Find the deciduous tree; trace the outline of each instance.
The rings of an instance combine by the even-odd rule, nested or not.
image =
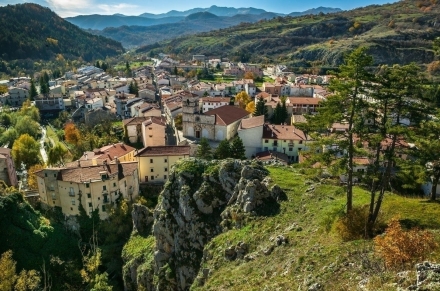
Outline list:
[[[28,170],[32,166],[40,163],[41,159],[40,158],[40,144],[33,138],[29,134],[24,134],[19,137],[14,143],[11,153],[15,163],[16,168],[20,169],[23,163]]]
[[[256,102],[252,101],[250,102],[249,102],[246,106],[245,110],[250,113],[254,113],[255,111],[255,103]]]
[[[245,91],[240,91],[235,97],[235,102],[238,102],[240,108],[245,109],[248,103],[251,102],[251,98],[249,96]]]
[[[81,137],[80,132],[73,123],[67,123],[65,126],[64,130],[65,136],[65,141],[74,145],[77,145],[79,142]]]

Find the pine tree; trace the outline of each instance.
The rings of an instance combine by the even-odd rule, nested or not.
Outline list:
[[[278,102],[274,110],[274,112],[272,118],[272,123],[276,124],[280,124],[284,121],[282,121],[283,116],[282,107],[280,103]]]
[[[265,105],[264,99],[261,97],[260,97],[257,102],[255,110],[253,115],[255,116],[259,116],[264,115],[266,120],[267,116],[267,107]]]
[[[243,142],[240,137],[237,136],[232,142],[231,146],[230,147],[231,157],[236,159],[245,160],[246,158],[245,152],[246,152]]]
[[[200,142],[197,150],[196,157],[204,159],[209,160],[212,158],[212,150],[207,139],[203,137],[200,140]]]
[[[215,151],[214,155],[215,159],[225,159],[231,157],[231,149],[229,141],[225,140],[222,140],[219,144]]]
[[[31,79],[31,83],[29,93],[29,99],[32,101],[34,101],[35,98],[38,94],[37,89],[36,91],[35,83],[33,79]]]

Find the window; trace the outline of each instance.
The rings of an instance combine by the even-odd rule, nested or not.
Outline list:
[[[89,183],[86,183],[86,188],[89,188],[90,187]]]
[[[304,142],[301,140],[300,139],[299,144],[302,144]]]
[[[74,189],[73,187],[70,187],[69,192],[69,196],[75,196]]]
[[[268,143],[268,140],[266,138],[265,143]]]
[[[164,172],[167,172],[167,168],[164,168]]]
[[[114,181],[113,186],[114,187],[116,187],[116,183]]]
[[[103,200],[104,203],[108,203],[109,202],[108,195],[103,195],[104,199]]]
[[[167,175],[164,175],[164,180],[168,179],[167,178]]]
[[[88,204],[89,207],[92,207],[92,203],[90,201]]]
[[[107,189],[105,184],[103,187],[103,191],[106,191]]]
[[[56,178],[56,174],[54,174],[55,179]]]
[[[52,192],[51,195],[53,200],[57,199],[56,198],[56,196],[55,192]]]
[[[165,157],[164,162],[167,163],[167,159]]]
[[[105,212],[106,210],[106,209],[105,205],[102,205],[102,211]]]
[[[152,127],[149,127],[149,130],[152,130]]]
[[[87,198],[91,199],[89,198],[91,198],[91,193],[87,193]]]
[[[45,177],[47,177],[47,173],[45,173]]]
[[[152,179],[150,180],[154,180],[154,176],[149,177]]]
[[[291,147],[289,147],[289,151],[293,151],[293,148]]]
[[[74,198],[71,199],[71,204],[74,205],[75,205],[76,201],[76,199]]]
[[[154,172],[154,169],[152,168],[151,167],[150,172]]]
[[[153,159],[150,159],[150,163],[153,163]]]

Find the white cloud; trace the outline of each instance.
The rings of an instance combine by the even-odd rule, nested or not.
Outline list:
[[[63,17],[75,16],[81,14],[85,15],[92,14],[113,14],[117,13],[128,14],[132,14],[140,6],[126,3],[110,4],[101,4],[96,1],[90,0],[46,0],[48,6],[53,10],[59,15]]]
[[[132,15],[134,10],[135,11],[140,7],[137,5],[130,4],[124,3],[120,3],[118,4],[111,5],[105,4],[101,4],[97,6],[99,10],[100,10],[102,14],[113,14],[118,13]]]

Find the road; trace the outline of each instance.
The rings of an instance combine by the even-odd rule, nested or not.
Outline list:
[[[46,164],[48,160],[48,157],[46,151],[44,147],[44,144],[46,136],[46,129],[42,126],[41,125],[42,138],[40,140],[40,152],[44,163]]]

